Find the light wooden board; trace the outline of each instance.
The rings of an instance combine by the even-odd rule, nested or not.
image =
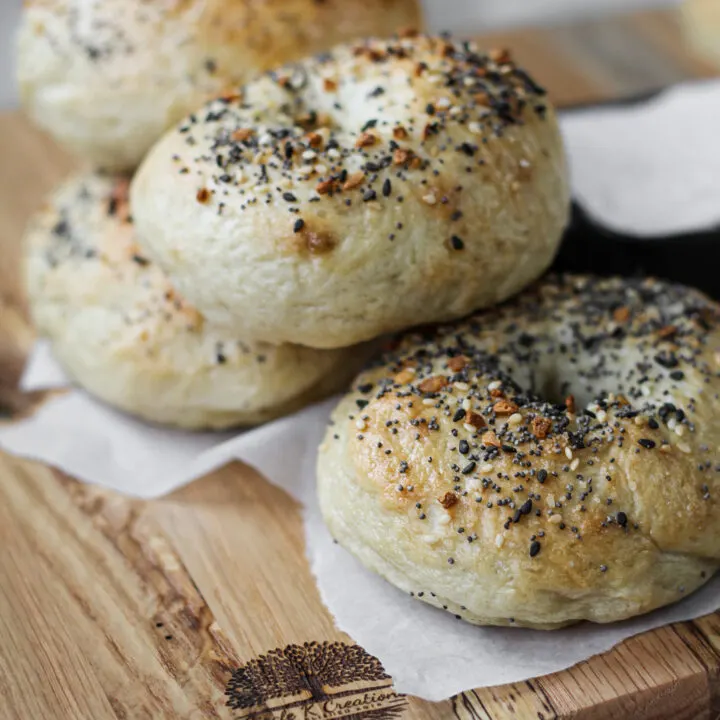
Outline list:
[[[234,464],[160,501],[139,502],[81,484],[49,468],[0,454],[0,718],[24,720],[39,718],[104,720],[232,718],[223,694],[232,669],[274,648],[307,641],[346,640],[322,605],[304,557],[302,528],[298,505],[251,470]],[[566,671],[517,684],[468,692],[436,705],[410,698],[406,718],[528,719],[573,718],[720,718],[720,614],[635,637],[612,651]],[[691,77],[709,76],[713,69],[684,50],[676,18],[671,12],[491,38],[487,44],[513,46],[523,62],[534,69],[560,104],[600,101],[642,92]],[[68,171],[71,162],[18,114],[0,116],[0,412],[12,419],[32,410],[42,397],[22,395],[14,388],[33,335],[25,319],[18,275],[18,243],[25,221],[47,191]]]

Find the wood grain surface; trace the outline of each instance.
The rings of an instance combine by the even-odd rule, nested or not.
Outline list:
[[[233,718],[223,695],[232,670],[261,654],[293,642],[351,640],[338,631],[320,600],[304,555],[301,517],[296,503],[247,467],[232,465],[160,501],[141,502],[81,484],[53,469],[0,454],[0,719],[103,720]],[[516,684],[467,692],[435,705],[411,697],[405,717],[480,720],[575,718],[696,719],[720,717],[720,613],[692,622],[663,628],[636,638],[567,671]],[[568,27],[493,36],[487,44],[513,46],[522,62],[533,68],[560,105],[594,102],[645,92],[688,78],[710,76],[714,69],[684,47],[676,14],[660,12]],[[43,402],[42,394],[23,395],[15,387],[34,334],[27,323],[18,276],[19,240],[29,214],[41,204],[43,195],[71,168],[71,161],[18,115],[0,116],[0,413],[8,423]]]

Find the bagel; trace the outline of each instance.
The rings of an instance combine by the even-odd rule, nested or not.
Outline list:
[[[186,296],[215,324],[240,328],[245,336],[270,342],[293,342],[319,348],[341,347],[417,324],[453,319],[511,296],[543,272],[555,254],[569,212],[569,193],[563,148],[555,116],[540,87],[503,52],[480,55],[473,44],[426,36],[387,41],[373,40],[337,48],[331,53],[273,72],[248,85],[235,97],[216,100],[172,130],[151,152],[132,183],[131,204],[141,242]]]
[[[33,120],[68,149],[105,170],[124,171],[135,169],[148,149],[166,129],[214,95],[269,68],[325,49],[335,43],[375,33],[390,33],[406,25],[418,27],[421,21],[417,0],[262,0],[167,0],[159,3],[142,0],[25,0],[17,44],[17,70],[22,99]]]
[[[706,582],[720,565],[719,445],[720,437],[720,333],[718,305],[697,291],[657,280],[600,279],[578,276],[545,280],[507,304],[424,335],[411,334],[357,379],[352,390],[339,404],[319,452],[318,485],[321,510],[333,537],[367,566],[403,590],[475,624],[523,626],[550,629],[586,620],[601,623],[622,620],[679,600]]]
[[[28,229],[25,244],[25,271],[31,312],[38,331],[52,340],[54,356],[78,383],[109,404],[150,421],[187,428],[219,428],[257,423],[288,413],[309,402],[346,386],[366,358],[367,349],[321,351],[290,345],[275,346],[241,340],[236,333],[215,330],[173,290],[163,273],[143,255],[135,242],[134,228],[128,214],[127,181],[85,172],[64,182]]]
[[[716,66],[720,65],[720,7],[715,0],[685,0],[681,9],[681,20],[686,39],[693,50]]]

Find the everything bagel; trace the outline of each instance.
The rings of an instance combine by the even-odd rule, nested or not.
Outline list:
[[[163,274],[136,245],[134,229],[128,214],[127,181],[88,173],[78,175],[63,183],[29,228],[25,240],[25,272],[32,315],[38,331],[52,341],[54,355],[81,385],[110,404],[151,421],[188,428],[214,428],[253,424],[289,413],[307,403],[343,387],[359,367],[367,350],[320,351],[289,345],[276,346],[242,340],[236,333],[214,330],[197,311],[179,296]]]
[[[272,342],[294,342],[314,347],[340,347],[412,325],[453,319],[511,296],[542,273],[553,259],[568,215],[569,193],[562,143],[553,110],[541,88],[504,51],[481,55],[472,43],[454,43],[444,38],[414,37],[354,44],[267,75],[232,95],[216,100],[184,121],[152,150],[132,183],[131,204],[142,243],[180,289],[214,324],[236,327],[245,336]]]
[[[720,313],[716,304],[694,290],[660,281],[572,277],[547,279],[505,305],[428,334],[405,336],[396,348],[358,378],[351,393],[339,404],[319,455],[318,481],[321,509],[334,537],[369,567],[405,591],[473,623],[553,628],[584,620],[604,623],[627,618],[679,600],[706,582],[720,565],[720,457]]]
[[[18,36],[17,69],[23,102],[32,118],[68,149],[104,169],[116,171],[133,170],[165,130],[208,99],[264,70],[325,49],[332,44],[371,34],[390,33],[404,26],[419,27],[421,20],[416,0],[262,0],[73,0],[26,0]]]

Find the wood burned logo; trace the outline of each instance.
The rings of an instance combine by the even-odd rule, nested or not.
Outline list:
[[[338,719],[369,720],[391,720],[400,716],[406,708],[407,699],[394,691],[391,677],[387,675],[379,660],[368,654],[362,647],[342,643],[312,642],[274,650],[255,659],[234,671],[226,689],[227,705],[235,711],[234,717],[238,720],[334,720]]]

